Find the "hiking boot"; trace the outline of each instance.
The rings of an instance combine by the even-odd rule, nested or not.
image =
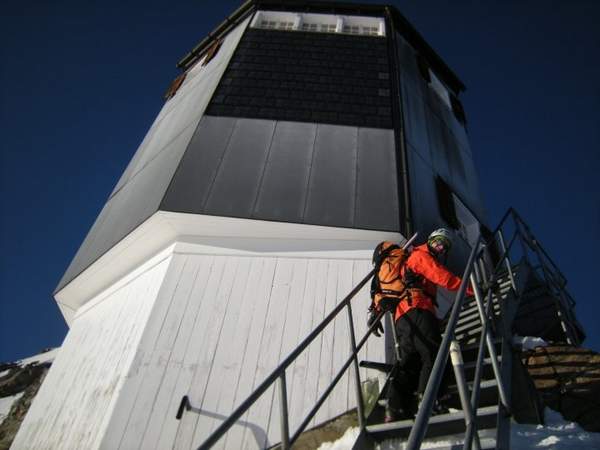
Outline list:
[[[432,416],[449,413],[449,409],[446,405],[446,396],[435,400],[432,407],[431,414]],[[417,393],[418,406],[418,410],[420,408],[423,397],[423,393]]]
[[[385,408],[384,423],[388,423],[397,421],[406,418],[406,414],[405,413],[402,409],[394,408],[393,408],[388,405],[387,404]]]
[[[433,405],[432,410],[432,415],[448,414],[449,413],[449,409],[443,402],[438,399],[436,399]]]

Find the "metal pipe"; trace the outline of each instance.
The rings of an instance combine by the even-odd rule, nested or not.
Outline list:
[[[470,450],[473,443],[475,444],[475,450],[481,449],[472,408],[471,407],[467,385],[464,372],[464,364],[460,348],[458,341],[454,340],[450,344],[449,351],[457,386],[463,412],[465,419],[466,429],[463,450]]]
[[[355,383],[357,407],[357,411],[359,426],[361,431],[365,429],[365,423],[364,406],[362,394],[358,358],[356,348],[356,343],[352,311],[350,303],[347,306],[350,337],[350,348],[353,356],[355,379]]]
[[[431,374],[420,406],[408,439],[406,448],[409,450],[415,450],[419,449],[427,429],[428,424],[428,420],[431,414],[432,407],[437,395],[443,374],[444,368],[447,361],[450,343],[453,338],[454,332],[463,303],[464,297],[479,247],[481,240],[481,235],[473,247],[466,266],[460,286],[457,293],[450,317],[447,324],[443,339],[437,354]]]
[[[290,448],[289,435],[288,412],[287,401],[287,394],[286,379],[285,370],[283,370],[279,378],[280,396],[280,412],[281,440],[282,438],[281,446],[282,450],[287,450]]]
[[[508,413],[511,411],[508,400],[508,397],[505,391],[500,368],[498,364],[496,349],[491,334],[487,328],[485,333],[488,350],[488,354],[490,355],[492,365],[497,383],[498,390],[501,401]],[[481,292],[478,285],[474,284],[473,287],[476,303],[482,322],[487,320],[483,307],[481,297]],[[475,282],[475,277],[471,276],[472,282]]]

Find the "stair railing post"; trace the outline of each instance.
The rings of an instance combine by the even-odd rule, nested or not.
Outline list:
[[[525,232],[521,230],[522,228],[521,224],[515,211],[513,209],[512,214],[513,221],[515,225],[515,232],[518,237],[521,247],[523,254],[522,259],[528,264],[532,267],[534,266],[529,262],[529,257],[527,249]]]
[[[507,412],[511,411],[507,395],[505,390],[500,368],[498,362],[496,349],[490,332],[488,327],[485,327],[485,336],[489,354],[497,383],[498,390],[501,401]],[[482,324],[488,321],[483,307],[482,296],[479,286],[476,283],[476,277],[471,273],[471,280],[473,288],[477,307]],[[474,271],[479,270],[475,266]]]
[[[427,429],[429,419],[432,410],[433,404],[436,399],[443,374],[448,357],[450,343],[454,336],[454,332],[462,307],[465,294],[479,249],[481,240],[481,235],[473,247],[466,266],[460,286],[456,295],[455,301],[448,321],[446,327],[443,339],[437,354],[431,374],[428,381],[415,421],[410,433],[406,447],[407,450],[415,450],[419,449]]]
[[[359,425],[361,431],[365,430],[365,423],[364,404],[362,394],[358,357],[356,347],[356,340],[351,306],[349,301],[347,308],[350,336],[350,349],[354,358],[353,359],[354,372],[357,408],[357,412]]]
[[[473,410],[477,411],[479,404],[479,398],[481,379],[483,375],[483,364],[485,356],[486,346],[486,336],[489,324],[489,320],[482,324],[482,329],[480,338],[473,382],[473,386],[471,394],[471,403]],[[490,307],[492,303],[492,299],[491,298],[492,294],[490,289],[487,296],[486,305],[486,316],[489,319],[490,311]]]
[[[285,369],[283,369],[279,378],[280,410],[281,442],[281,446],[282,450],[287,450],[290,448],[289,435],[288,411],[287,402],[287,393],[286,380]]]
[[[507,250],[505,241],[503,233],[501,229],[498,231],[498,235],[501,251],[505,256],[504,260],[507,270],[508,275],[511,283],[512,288],[514,293],[516,293],[516,284],[513,273],[509,255]]]
[[[464,364],[459,343],[454,339],[450,344],[450,357],[452,364],[462,408],[465,418],[466,429],[463,450],[470,450],[473,443],[476,450],[481,450],[479,438],[476,427],[475,419],[471,405],[469,395],[468,388],[464,372]]]

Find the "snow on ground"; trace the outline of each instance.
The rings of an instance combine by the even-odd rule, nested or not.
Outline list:
[[[8,415],[12,406],[23,394],[23,392],[18,393],[12,396],[0,398],[0,425]]]
[[[527,425],[511,423],[511,450],[518,450],[541,449],[546,450],[583,450],[600,449],[600,433],[591,433],[584,430],[576,423],[565,421],[559,413],[545,408],[545,425]],[[348,429],[340,439],[334,442],[323,443],[317,450],[350,450],[359,432],[358,427]],[[441,438],[433,442],[426,443],[420,448],[425,449],[434,449],[462,442],[461,438],[457,436],[450,438]],[[382,445],[380,450],[388,450],[402,448],[401,444],[390,442],[390,445]],[[491,437],[485,431],[480,434],[482,440]]]
[[[342,437],[336,441],[332,442],[326,442],[320,445],[317,450],[342,450],[351,449],[359,433],[359,427],[352,427],[348,428]]]
[[[529,425],[513,424],[511,428],[511,448],[518,450],[534,448],[538,448],[548,450],[583,450],[600,449],[600,433],[591,433],[584,430],[576,423],[565,421],[559,413],[547,408],[545,410],[545,425]]]
[[[528,336],[523,337],[519,336],[513,336],[513,343],[521,346],[523,350],[532,350],[538,347],[545,347],[549,345],[546,341],[541,338]]]

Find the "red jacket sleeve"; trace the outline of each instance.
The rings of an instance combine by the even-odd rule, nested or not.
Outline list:
[[[461,282],[461,278],[456,276],[441,264],[432,256],[426,252],[418,252],[418,254],[413,254],[414,258],[410,258],[407,262],[408,267],[413,271],[423,276],[431,282],[448,290],[453,291],[458,291]],[[471,286],[469,285],[466,292],[466,296],[472,296],[473,292]]]

